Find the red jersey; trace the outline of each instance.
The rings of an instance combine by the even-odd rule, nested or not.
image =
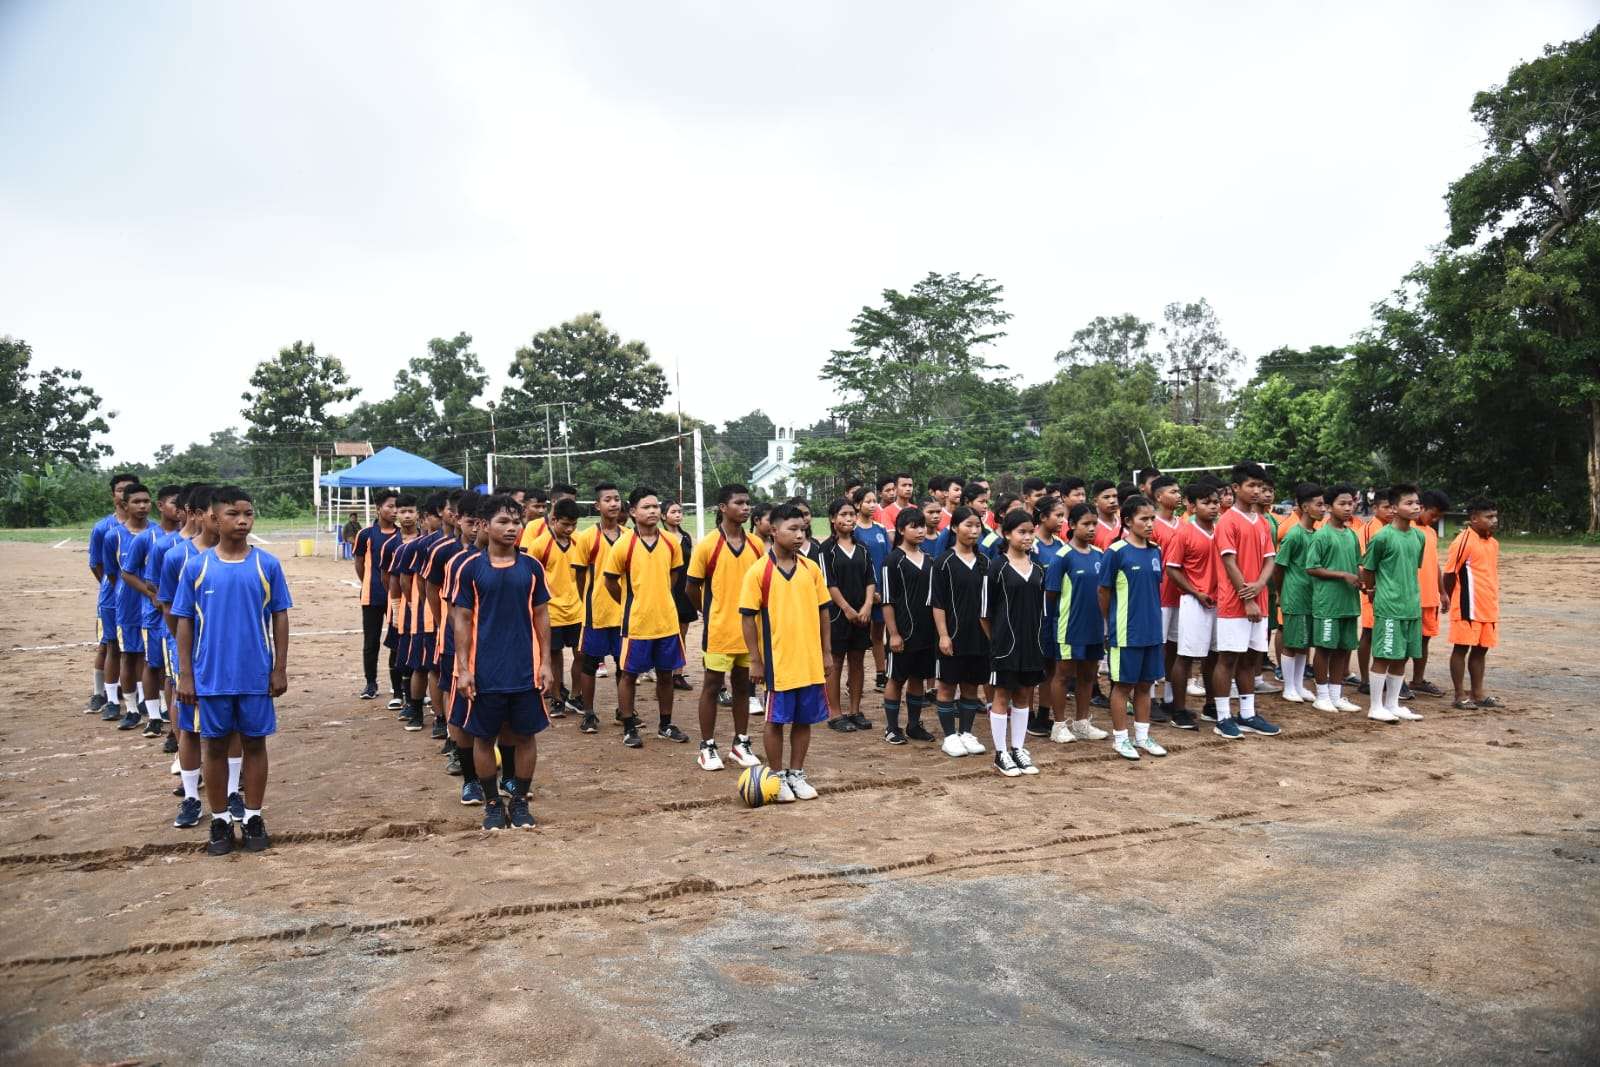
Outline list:
[[[950,524],[952,517],[952,512],[948,509],[941,509],[936,528],[932,533],[938,533],[944,531]]]
[[[1172,536],[1171,549],[1162,548],[1163,559],[1167,568],[1181,568],[1185,576],[1197,591],[1213,598],[1217,596],[1217,587],[1222,577],[1220,559],[1215,542],[1215,527],[1209,532],[1191,520],[1180,522],[1178,531]],[[1181,591],[1172,582],[1175,593],[1181,597]]]
[[[1112,524],[1108,524],[1097,515],[1097,523],[1093,538],[1094,545],[1104,551],[1121,537],[1122,528],[1120,520]]]
[[[1235,505],[1217,520],[1215,539],[1219,556],[1233,555],[1242,577],[1248,582],[1258,579],[1268,560],[1276,555],[1272,546],[1270,525],[1262,515],[1242,511]],[[1217,585],[1218,618],[1241,618],[1246,616],[1244,605],[1224,571],[1219,574]],[[1267,591],[1263,586],[1256,599],[1264,617],[1267,609]]]
[[[1162,519],[1158,514],[1155,518],[1149,538],[1161,551],[1164,562],[1173,559],[1177,540],[1181,530],[1182,520],[1175,517],[1170,523]],[[1164,569],[1160,598],[1161,606],[1172,607],[1178,605],[1181,593]]]
[[[873,513],[872,517],[874,521],[892,534],[895,529],[895,522],[902,508],[898,503],[892,503],[878,506]]]

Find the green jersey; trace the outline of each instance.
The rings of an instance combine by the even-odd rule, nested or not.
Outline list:
[[[1421,605],[1418,575],[1425,544],[1424,534],[1413,526],[1401,532],[1392,524],[1383,527],[1369,541],[1362,566],[1376,575],[1373,599],[1373,615],[1391,619],[1421,619]]]
[[[1360,546],[1355,532],[1348,527],[1340,528],[1329,522],[1312,536],[1305,561],[1306,569],[1317,568],[1358,576],[1360,563]],[[1312,578],[1312,615],[1320,619],[1334,619],[1360,616],[1359,591],[1341,579]]]
[[[1306,572],[1307,560],[1313,533],[1297,522],[1287,530],[1277,548],[1275,565],[1283,574],[1279,602],[1283,615],[1312,615],[1313,581]]]

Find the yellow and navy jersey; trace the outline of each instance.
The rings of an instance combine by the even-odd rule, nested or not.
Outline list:
[[[534,544],[548,532],[548,523],[546,518],[541,517],[526,523],[519,539],[518,547],[520,551],[531,552]]]
[[[764,557],[766,549],[760,538],[753,534],[745,534],[739,548],[735,548],[721,529],[694,547],[687,568],[687,577],[701,582],[701,608],[704,622],[702,651],[737,656],[747,652],[739,608],[745,574]]]
[[[583,624],[586,628],[603,629],[618,627],[621,622],[621,604],[610,593],[602,577],[608,554],[615,543],[628,534],[619,527],[614,538],[608,538],[602,526],[597,524],[576,534],[574,540],[577,550],[572,558],[572,566],[586,569],[587,583],[583,600]]]
[[[673,571],[684,566],[681,545],[677,538],[659,531],[653,542],[647,542],[634,530],[623,535],[610,548],[602,573],[619,579],[622,595],[620,624],[622,637],[639,640],[673,636],[679,634],[679,622],[672,592]]]
[[[831,601],[820,567],[805,556],[797,556],[791,571],[784,571],[770,550],[763,559],[745,572],[739,603],[741,615],[755,616],[767,690],[781,692],[824,683],[820,613]]]
[[[268,695],[275,650],[272,637],[272,615],[289,610],[292,602],[279,560],[253,546],[237,561],[221,559],[214,547],[189,558],[179,575],[172,608],[174,617],[194,619],[192,663],[195,691],[199,696]]]
[[[549,594],[542,567],[531,556],[518,552],[505,561],[496,561],[486,553],[476,554],[462,566],[452,604],[468,610],[472,640],[467,662],[460,668],[473,673],[475,687],[479,693],[520,693],[536,688],[541,661],[536,622],[537,610],[548,602]]]
[[[385,549],[389,542],[401,536],[397,527],[386,530],[375,524],[359,531],[356,537],[353,552],[353,558],[365,560],[364,575],[361,584],[361,604],[384,604],[388,599],[388,593],[384,586],[385,574],[381,564]]]
[[[1107,613],[1109,645],[1121,648],[1163,645],[1165,637],[1160,608],[1160,594],[1164,573],[1161,550],[1149,541],[1142,549],[1125,540],[1118,539],[1105,551],[1099,585],[1112,591]]]
[[[544,535],[528,543],[527,553],[543,565],[550,594],[549,611],[550,626],[567,626],[581,623],[583,618],[583,604],[579,594],[577,579],[573,562],[578,550],[576,540],[568,540],[564,545],[547,530]]]
[[[448,627],[450,612],[449,602],[444,593],[444,577],[449,561],[467,549],[459,538],[443,534],[428,551],[421,575],[424,591],[428,585],[440,587],[440,598],[437,616],[428,620],[429,630],[438,639],[443,630]]]

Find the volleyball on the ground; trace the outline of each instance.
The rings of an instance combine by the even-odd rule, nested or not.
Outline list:
[[[781,778],[764,764],[745,769],[738,779],[738,796],[747,807],[756,808],[776,801],[781,789]]]

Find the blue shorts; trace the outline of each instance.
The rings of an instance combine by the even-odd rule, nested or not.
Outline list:
[[[186,704],[178,701],[175,705],[176,711],[172,720],[174,728],[199,734],[201,726],[198,704]]]
[[[163,643],[163,658],[167,669],[175,678],[179,671],[180,663],[176,636],[164,628],[162,637]]]
[[[1105,650],[1103,644],[1061,646],[1065,654],[1064,659],[1079,662],[1093,662],[1097,663],[1103,659]]]
[[[127,654],[142,655],[144,651],[143,631],[138,619],[125,620],[119,615],[117,629],[117,639],[121,652]]]
[[[445,689],[453,688],[454,654],[452,649],[439,658],[438,668],[441,687]]]
[[[450,705],[447,720],[449,724],[460,729],[465,729],[465,725],[471,706],[464,693],[452,684],[450,691]]]
[[[544,730],[549,724],[541,694],[536,688],[524,691],[508,693],[479,693],[468,705],[460,728],[475,737],[492,740],[499,736],[503,726],[518,736],[531,736]]]
[[[820,683],[795,689],[780,691],[768,691],[766,695],[766,722],[777,725],[810,725],[825,722],[830,714],[824,686]]]
[[[582,629],[581,624],[574,623],[566,625],[554,625],[550,626],[551,638],[551,656],[558,656],[564,651],[569,649],[581,653]]]
[[[403,666],[412,671],[428,672],[435,669],[434,654],[435,635],[428,632],[417,634],[411,634],[401,639],[404,656]]]
[[[1135,684],[1153,682],[1165,676],[1164,661],[1164,645],[1113,647],[1109,649],[1109,671],[1111,682],[1121,684]]]
[[[608,656],[620,664],[622,645],[621,630],[620,625],[615,627],[585,627],[582,632],[580,651],[592,662],[598,664]]]
[[[233,695],[199,696],[199,731],[202,737],[210,739],[220,738],[236,732],[249,737],[263,737],[276,733],[276,714],[272,698],[266,694],[237,694]]]
[[[622,641],[622,653],[618,661],[621,670],[626,673],[636,675],[648,670],[677,671],[684,667],[686,662],[681,638],[675,634],[670,636],[646,639],[627,638]]]
[[[104,645],[116,643],[118,639],[118,632],[115,607],[111,605],[97,605],[97,643]]]
[[[145,647],[146,665],[153,670],[160,671],[165,669],[166,635],[163,628],[147,628],[141,632]]]

